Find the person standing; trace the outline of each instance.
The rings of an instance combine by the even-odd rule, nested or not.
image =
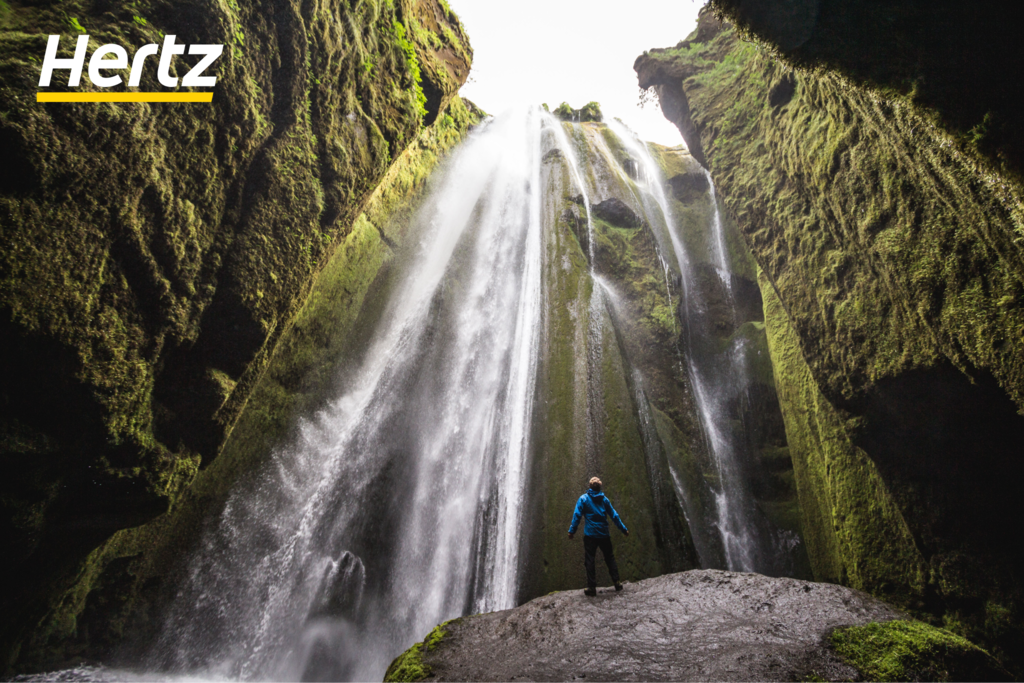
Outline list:
[[[589,490],[578,499],[568,533],[569,540],[573,539],[581,518],[585,519],[584,536],[584,561],[587,578],[587,587],[583,593],[590,597],[596,596],[596,552],[600,548],[617,592],[622,590],[617,565],[614,557],[607,518],[610,517],[625,536],[629,535],[628,530],[613,507],[610,501],[602,492],[603,484],[597,476],[589,480]]]

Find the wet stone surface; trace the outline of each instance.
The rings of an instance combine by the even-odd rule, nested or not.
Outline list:
[[[623,592],[601,587],[596,598],[585,598],[581,589],[544,596],[511,610],[468,617],[447,626],[448,634],[423,660],[433,671],[433,680],[804,680],[811,678],[858,680],[858,671],[841,662],[825,643],[833,628],[906,617],[902,613],[863,593],[835,585],[712,570],[695,570],[626,584]]]

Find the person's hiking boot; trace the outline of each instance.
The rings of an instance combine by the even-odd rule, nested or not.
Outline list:
[[[616,591],[622,591],[624,586],[620,583],[616,582],[614,586]]]
[[[590,587],[589,587],[584,590],[584,595],[588,597],[595,597],[597,593],[596,588]]]

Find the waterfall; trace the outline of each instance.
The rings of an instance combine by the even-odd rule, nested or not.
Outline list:
[[[732,302],[732,281],[728,258],[726,254],[725,238],[720,209],[714,182],[709,171],[704,168],[704,174],[709,186],[709,197],[712,208],[711,228],[713,239],[713,255],[716,268],[731,304]]]
[[[528,551],[530,530],[544,525],[529,516],[534,458],[547,457],[568,480],[543,492],[558,524],[568,524],[575,488],[606,467],[618,473],[609,490],[628,491],[638,520],[629,542],[648,544],[629,561],[648,575],[700,565],[772,573],[776,534],[753,504],[744,476],[743,397],[749,383],[740,339],[724,346],[713,331],[697,263],[676,223],[660,168],[644,145],[624,125],[564,123],[534,106],[513,111],[479,125],[435,174],[375,305],[366,311],[367,341],[339,367],[331,398],[314,414],[300,416],[293,437],[277,446],[262,464],[236,481],[220,513],[208,519],[162,619],[163,626],[142,667],[169,676],[290,680],[380,680],[392,659],[447,618],[513,607],[523,597],[526,563],[540,561]],[[698,492],[670,456],[665,431],[695,423],[714,462],[713,482]],[[736,318],[726,240],[712,185],[711,261]],[[629,205],[643,220],[612,225],[591,210],[612,198]],[[614,259],[627,259],[637,276],[615,272]],[[642,305],[670,312],[652,333],[653,314]],[[649,249],[629,257],[614,251],[613,237],[625,249]],[[609,145],[629,152],[628,164]],[[696,408],[684,407],[688,390]]]
[[[525,109],[485,124],[461,146],[418,218],[396,284],[359,367],[347,375],[329,407],[303,421],[296,441],[279,448],[265,468],[236,487],[220,517],[205,535],[168,617],[151,663],[162,669],[242,678],[379,680],[393,657],[440,622],[465,614],[513,607],[517,598],[522,504],[534,395],[538,325],[541,315],[539,174],[541,149],[540,111]]]
[[[719,565],[718,547],[724,555],[722,564],[730,570],[776,574],[787,573],[785,539],[780,538],[781,533],[756,508],[743,467],[752,457],[746,449],[741,413],[748,404],[747,395],[751,381],[742,348],[743,339],[736,339],[723,351],[711,327],[707,288],[699,285],[693,257],[689,254],[673,216],[664,188],[663,174],[645,144],[620,122],[612,120],[608,124],[640,166],[636,184],[641,189],[643,209],[649,222],[661,222],[667,232],[681,278],[682,298],[680,305],[686,338],[684,356],[707,447],[714,460],[718,482],[714,490],[714,527],[719,539],[708,539],[694,521],[699,515],[692,491],[687,491],[677,471],[670,472],[682,505],[687,511],[695,544],[705,567]],[[702,169],[709,185],[711,247],[710,256],[721,284],[732,330],[736,328],[736,306],[721,214],[713,181],[709,173]]]

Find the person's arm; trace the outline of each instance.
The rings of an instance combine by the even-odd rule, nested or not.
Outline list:
[[[582,497],[577,502],[568,532],[569,537],[572,538],[575,533],[582,515]]]
[[[628,535],[628,530],[613,507],[611,502],[606,495],[605,500],[607,504],[607,511],[616,525],[622,532],[623,534]]]

